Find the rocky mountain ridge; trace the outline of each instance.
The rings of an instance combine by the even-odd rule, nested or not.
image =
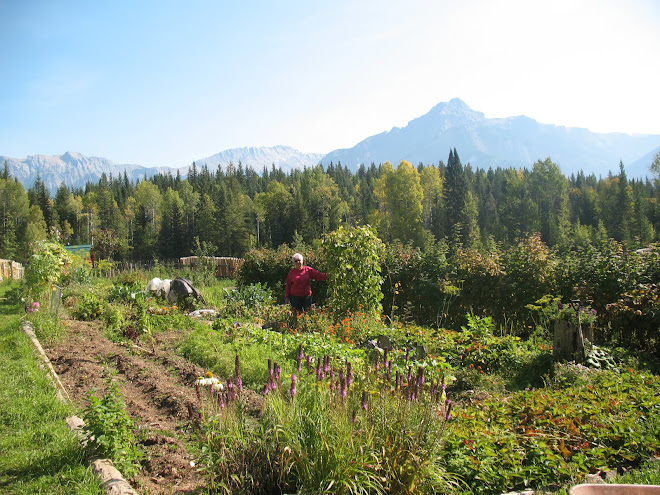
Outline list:
[[[288,146],[248,147],[225,150],[209,157],[194,160],[197,167],[207,166],[214,173],[219,165],[225,169],[230,165],[248,167],[259,173],[274,166],[286,172],[322,164],[340,163],[355,172],[360,165],[380,164],[389,160],[395,167],[403,159],[416,165],[446,161],[450,150],[456,148],[462,163],[484,169],[500,167],[531,168],[534,162],[550,157],[567,176],[581,171],[601,177],[619,173],[619,161],[623,162],[628,177],[642,179],[649,176],[649,167],[660,148],[660,135],[632,135],[620,133],[598,134],[584,129],[542,124],[526,116],[518,116],[492,119],[473,109],[456,97],[450,101],[436,105],[426,114],[410,121],[404,128],[395,127],[388,131],[366,138],[350,149],[339,149],[325,155],[300,152]],[[96,183],[104,173],[109,177],[126,177],[133,181],[159,173],[179,173],[186,178],[191,163],[177,168],[161,167],[146,167],[136,164],[117,164],[106,158],[90,157],[74,152],[67,152],[60,156],[32,155],[22,159],[0,156],[0,167],[6,160],[10,175],[17,178],[27,188],[32,187],[38,175],[52,194],[63,183],[70,188],[83,188],[87,182]]]
[[[654,154],[660,149],[660,135],[632,135],[621,133],[594,134],[586,129],[542,124],[526,116],[517,116],[505,118],[486,118],[483,113],[473,110],[460,99],[456,98],[448,102],[438,104],[426,114],[411,121],[403,128],[394,127],[390,131],[369,137],[352,148],[333,151],[322,158],[322,164],[339,163],[355,171],[361,164],[381,163],[387,161],[396,166],[402,159],[417,164],[437,163],[441,160],[446,162],[450,150],[456,148],[462,163],[484,169],[500,167],[531,168],[534,162],[550,157],[567,176],[582,171],[588,175],[605,176],[611,171],[617,175],[619,168],[619,161],[623,161],[628,177],[647,177]]]

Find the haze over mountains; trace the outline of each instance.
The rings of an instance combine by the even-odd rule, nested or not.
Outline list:
[[[450,149],[456,148],[462,163],[484,169],[499,167],[531,168],[534,162],[550,157],[567,176],[582,171],[588,175],[605,176],[610,172],[616,175],[619,169],[619,161],[623,161],[628,178],[643,178],[649,175],[649,168],[655,154],[660,148],[660,135],[632,135],[621,133],[595,134],[585,129],[543,124],[524,116],[492,119],[486,118],[483,113],[473,110],[460,99],[456,98],[448,102],[438,104],[426,114],[409,122],[406,127],[391,130],[365,139],[352,148],[336,150],[325,155],[300,152],[288,146],[251,147],[226,150],[209,157],[194,160],[198,167],[205,165],[214,173],[219,165],[226,168],[230,163],[250,167],[259,173],[274,166],[286,172],[322,164],[340,163],[355,172],[361,164],[377,164],[389,161],[395,166],[403,159],[415,164],[446,162]],[[26,188],[30,187],[39,175],[47,188],[53,193],[62,182],[71,188],[82,187],[88,182],[97,182],[103,172],[108,176],[123,177],[124,172],[131,181],[154,175],[159,172],[186,175],[193,160],[176,168],[163,167],[149,168],[134,164],[117,164],[105,158],[89,157],[73,151],[59,156],[32,155],[22,159],[0,156],[0,164],[6,160],[11,176],[18,178]]]

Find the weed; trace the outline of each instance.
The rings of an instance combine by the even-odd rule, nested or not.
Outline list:
[[[88,449],[93,455],[110,458],[125,475],[131,476],[137,472],[142,455],[137,446],[133,432],[133,423],[128,415],[117,384],[110,376],[107,380],[108,385],[106,393],[99,399],[92,390],[88,394],[89,403],[83,414],[83,419],[85,423],[83,430],[88,436]]]

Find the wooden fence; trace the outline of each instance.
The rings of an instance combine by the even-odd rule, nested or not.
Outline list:
[[[10,260],[0,259],[0,279],[23,279],[24,273],[24,268],[21,263],[16,262]]]
[[[156,262],[152,260],[144,261],[133,261],[115,262],[108,264],[98,260],[94,270],[97,275],[101,274],[106,277],[110,278],[123,272],[132,271],[150,270],[158,266],[161,268],[174,272],[185,269],[191,270],[204,269],[208,270],[213,269],[216,276],[226,278],[236,278],[244,260],[242,258],[224,257],[202,257],[192,256],[175,259],[160,260]]]
[[[197,267],[214,267],[216,277],[232,278],[236,278],[239,270],[242,265],[244,260],[240,258],[228,257],[203,257],[192,256],[180,258],[180,267],[188,267],[193,270]]]

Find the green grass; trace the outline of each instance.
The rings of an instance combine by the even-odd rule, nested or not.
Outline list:
[[[642,465],[639,469],[632,470],[622,475],[617,476],[610,481],[611,483],[622,484],[633,484],[656,485],[660,485],[660,459],[656,458]]]
[[[57,401],[54,389],[43,370],[39,369],[33,347],[27,336],[20,329],[20,306],[12,307],[4,301],[0,301],[3,310],[0,315],[0,416],[0,494],[104,494],[93,475],[80,445],[65,425],[65,418],[72,413],[71,408]],[[0,286],[0,297],[4,296],[9,284],[4,281]]]

